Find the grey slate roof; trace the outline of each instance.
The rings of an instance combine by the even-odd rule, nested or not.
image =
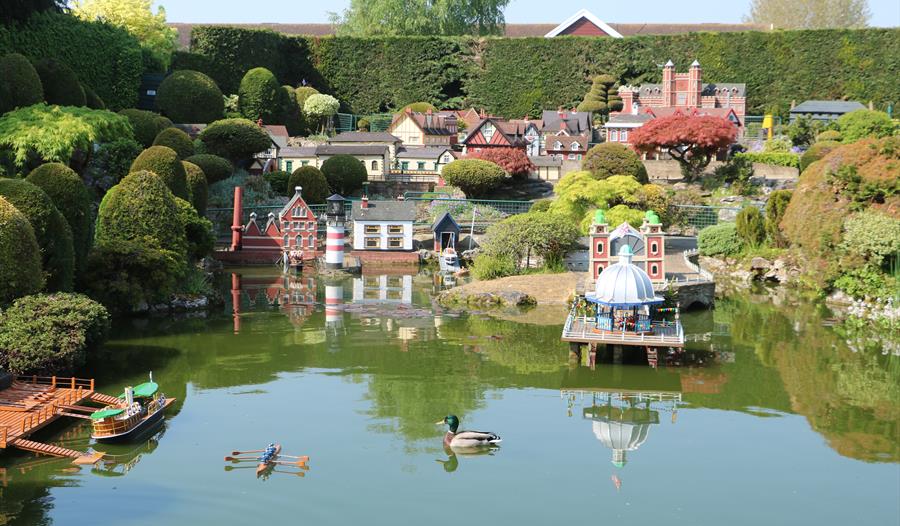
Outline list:
[[[637,124],[644,123],[652,119],[654,117],[647,113],[632,114],[624,113],[611,113],[605,126],[608,127],[611,125],[620,124]]]
[[[316,146],[310,147],[287,147],[280,149],[280,157],[315,157],[316,153]]]
[[[449,212],[445,212],[436,219],[432,226],[432,232],[454,232],[459,233],[461,228]]]
[[[862,103],[855,101],[847,101],[835,100],[827,101],[807,100],[790,110],[790,114],[819,114],[823,113],[842,114],[857,110],[866,108]]]
[[[408,201],[369,201],[368,208],[362,209],[362,201],[352,201],[351,221],[386,221],[411,222],[415,220],[416,216],[416,206],[414,202]]]
[[[339,145],[326,144],[316,147],[316,155],[338,155],[343,154],[347,155],[376,156],[383,156],[389,148],[385,145],[363,145],[343,144]]]
[[[447,147],[400,147],[395,154],[397,158],[437,159],[446,151],[451,149]]]
[[[369,132],[353,131],[351,132],[343,132],[333,137],[328,140],[329,143],[342,143],[365,142],[384,142],[391,143],[402,142],[399,138],[387,132]]]
[[[744,97],[746,93],[746,84],[742,83],[708,83],[710,84],[705,84],[701,92],[701,95],[706,96],[712,96],[716,95],[716,89],[723,90],[728,90],[733,96]]]
[[[572,134],[581,134],[590,129],[591,125],[591,114],[587,112],[581,112],[563,111],[567,115],[565,120],[567,131]],[[544,110],[542,114],[543,127],[543,131],[554,133],[559,131],[562,118],[558,112],[553,110]]]

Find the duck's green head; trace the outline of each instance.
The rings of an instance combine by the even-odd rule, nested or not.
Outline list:
[[[447,415],[443,420],[436,422],[436,426],[437,425],[445,424],[449,426],[451,432],[455,433],[457,431],[459,424],[459,418],[455,415]]]

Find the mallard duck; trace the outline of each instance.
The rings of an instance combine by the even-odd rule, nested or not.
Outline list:
[[[449,430],[444,437],[444,445],[454,449],[476,448],[477,447],[488,446],[501,442],[501,438],[496,433],[476,431],[458,431],[460,420],[456,415],[448,415],[442,420],[435,423],[439,425],[445,424],[449,426]]]

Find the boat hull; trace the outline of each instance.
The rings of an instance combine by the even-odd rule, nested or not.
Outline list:
[[[164,415],[166,408],[176,400],[173,398],[165,400],[165,405],[157,411],[143,419],[136,425],[127,431],[113,435],[107,435],[99,436],[92,434],[92,438],[102,443],[112,443],[134,441],[156,430],[164,419]]]
[[[278,459],[278,456],[281,450],[281,444],[275,444],[275,453],[271,458],[269,462],[260,462],[257,467],[256,472],[256,476],[259,477],[275,466],[274,461]]]

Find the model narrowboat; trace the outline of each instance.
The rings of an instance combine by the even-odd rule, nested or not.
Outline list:
[[[156,428],[164,418],[164,412],[167,407],[174,402],[175,398],[168,398],[160,392],[158,384],[152,381],[152,374],[150,380],[135,387],[126,387],[124,393],[118,397],[122,400],[117,404],[109,405],[91,414],[92,426],[92,438],[101,442],[112,442],[133,440]]]

